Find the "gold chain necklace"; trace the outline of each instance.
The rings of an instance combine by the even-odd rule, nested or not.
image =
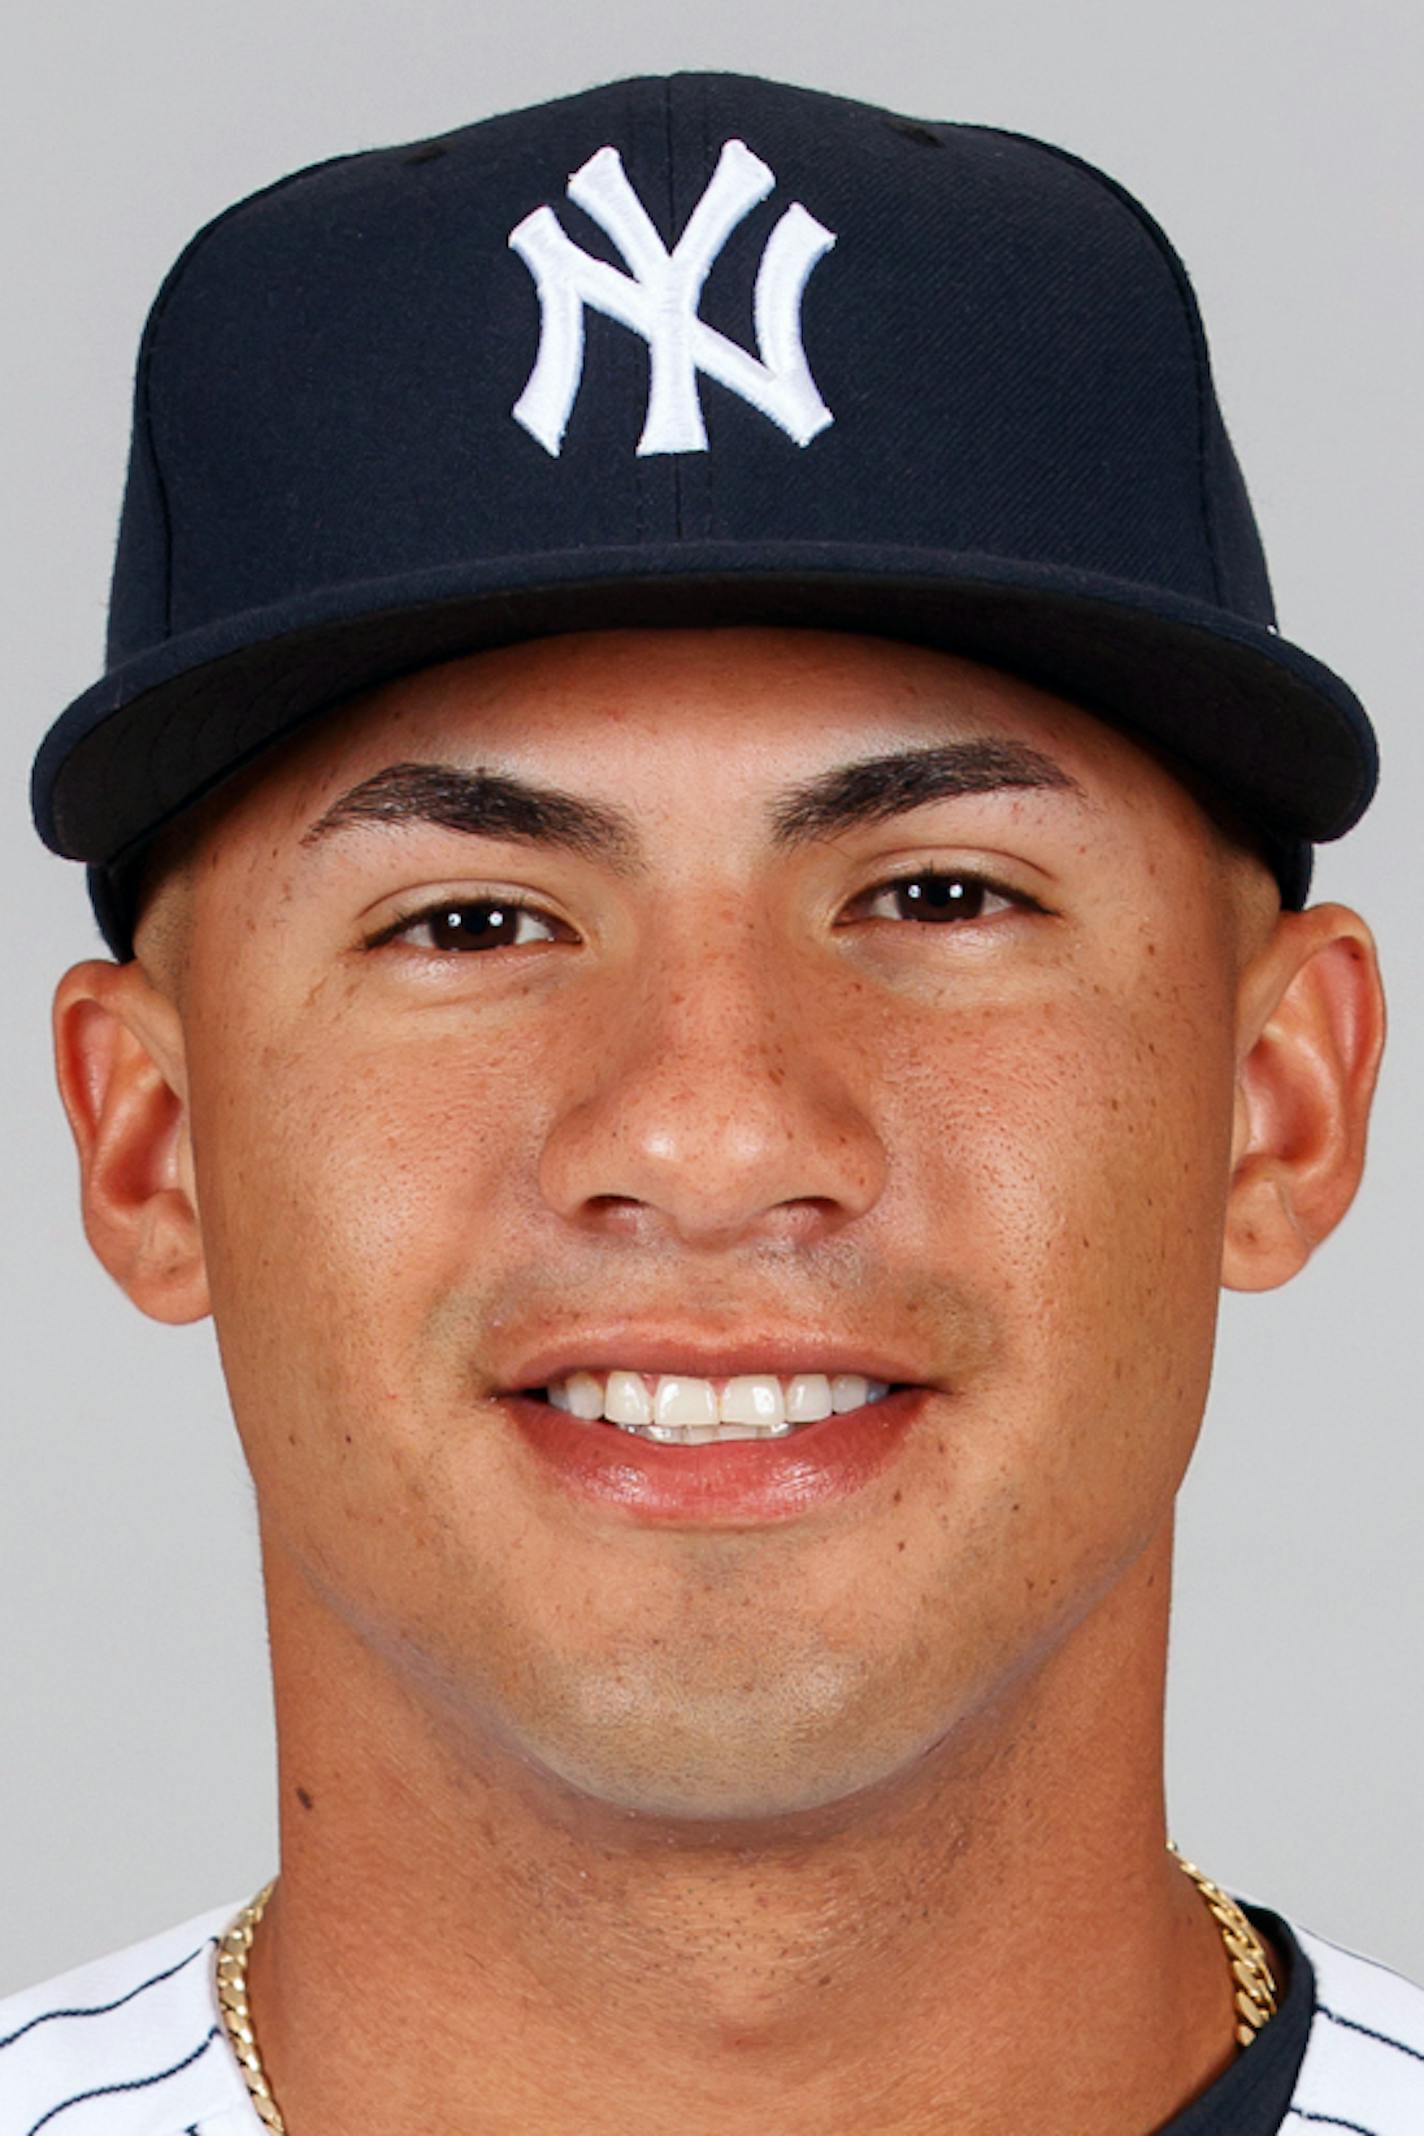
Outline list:
[[[241,2068],[256,2111],[273,2136],[286,2136],[285,2123],[274,2099],[259,2055],[247,1993],[247,1965],[255,1931],[276,1884],[273,1878],[239,1914],[220,1939],[217,1958],[218,2001],[227,2036]],[[1169,1849],[1186,1875],[1196,1884],[1219,1928],[1236,1982],[1236,2039],[1242,2048],[1251,2045],[1277,2008],[1277,1990],[1266,1952],[1259,1936],[1242,1909],[1169,1841]]]
[[[234,1920],[219,1941],[217,1960],[217,1996],[229,2042],[240,2065],[257,2114],[275,2136],[286,2136],[285,2124],[271,2092],[258,2051],[247,1994],[246,1971],[254,1933],[275,1887],[275,1877]]]
[[[1218,1925],[1236,1982],[1235,2005],[1237,2015],[1236,2038],[1241,2047],[1249,2046],[1277,2008],[1277,1988],[1263,1943],[1239,1905],[1181,1854],[1170,1840],[1169,1849],[1184,1872],[1195,1882]]]

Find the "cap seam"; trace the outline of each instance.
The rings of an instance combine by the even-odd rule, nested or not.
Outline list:
[[[162,630],[164,640],[172,636],[175,544],[174,520],[154,416],[153,373],[160,335],[171,305],[195,257],[218,232],[246,210],[319,171],[355,160],[365,152],[353,151],[326,158],[283,176],[225,208],[194,234],[173,263],[157,295],[145,327],[138,368],[137,391],[138,413],[146,439],[160,508],[164,553],[164,596]]]
[[[1209,354],[1201,314],[1184,264],[1158,221],[1126,187],[1083,158],[1057,144],[1012,129],[986,126],[972,129],[1023,143],[1038,149],[1082,173],[1130,213],[1169,272],[1183,314],[1192,351],[1196,410],[1196,468],[1200,514],[1216,604],[1225,605],[1222,569],[1207,472],[1207,436],[1213,388]]]
[[[711,501],[712,455],[711,450],[697,457],[695,466],[686,460],[679,462],[679,499],[687,495],[687,512],[679,514],[679,537],[689,539],[706,538],[715,522]],[[707,79],[706,75],[699,77],[691,93],[695,96],[700,154],[700,170],[710,173],[715,166],[713,157]]]
[[[663,85],[663,105],[668,237],[669,251],[678,245],[676,146],[671,78],[665,78]],[[682,469],[679,455],[673,453],[670,466],[673,513],[673,540],[680,542],[684,538]],[[650,345],[649,362],[651,366],[652,354]]]

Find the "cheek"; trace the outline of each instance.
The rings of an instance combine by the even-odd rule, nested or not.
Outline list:
[[[1204,1406],[1210,1369],[1230,1145],[1232,1072],[1228,1023],[1210,1001],[1189,1012],[1178,999],[1084,988],[1070,998],[945,1023],[940,1050],[897,1079],[895,1133],[905,1149],[929,1153],[917,1191],[935,1265],[992,1301],[1000,1348],[985,1378],[979,1457],[1044,1501],[1083,1506],[1103,1494],[1158,1507],[1180,1479]]]
[[[1215,1221],[1224,1205],[1231,1128],[1232,1064],[1229,1023],[1221,1012],[1188,1016],[1176,997],[1125,998],[1103,986],[1085,985],[1071,994],[1018,1006],[997,1003],[955,1016],[911,1022],[885,1052],[898,1063],[887,1081],[898,1115],[890,1130],[912,1168],[922,1152],[952,1192],[956,1178],[997,1208],[1022,1231],[1073,1249],[1088,1274],[1119,1240],[1187,1248],[1208,1215]]]
[[[439,1378],[469,1371],[472,1330],[443,1311],[508,1235],[533,1096],[527,1067],[509,1052],[476,1053],[467,1040],[355,1048],[328,1032],[299,1049],[225,1047],[192,1091],[195,1167],[217,1329],[235,1410],[256,1469],[281,1428],[289,1461],[304,1441],[325,1441],[350,1470],[368,1437],[399,1456],[418,1439],[418,1419]],[[223,1063],[260,1058],[264,1073],[225,1072]],[[362,1432],[373,1415],[380,1431]]]

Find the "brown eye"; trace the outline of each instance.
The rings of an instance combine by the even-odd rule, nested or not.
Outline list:
[[[868,894],[867,914],[877,916],[872,907],[890,901],[890,910],[882,916],[919,919],[938,924],[977,920],[1028,902],[1002,891],[984,878],[966,873],[951,873],[931,870],[891,880]]]
[[[509,900],[444,901],[409,916],[381,933],[371,947],[397,938],[441,954],[482,951],[521,946],[533,941],[554,939],[553,922],[532,907]],[[528,932],[528,928],[545,930],[543,934]]]

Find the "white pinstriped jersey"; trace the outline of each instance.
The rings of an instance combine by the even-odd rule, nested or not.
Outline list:
[[[1296,1928],[1295,1932],[1315,1971],[1315,2010],[1304,2058],[1282,2136],[1305,2136],[1312,2129],[1356,2131],[1358,2136],[1424,2136],[1424,1989],[1384,1966]]]
[[[0,2136],[261,2136],[261,2127],[222,2029],[213,1985],[216,1940],[240,1907],[235,1902],[0,2003]],[[1305,2054],[1280,2136],[1344,2131],[1360,2136],[1424,2136],[1424,1990],[1383,1966],[1293,1927],[1315,1971],[1315,2002]]]

